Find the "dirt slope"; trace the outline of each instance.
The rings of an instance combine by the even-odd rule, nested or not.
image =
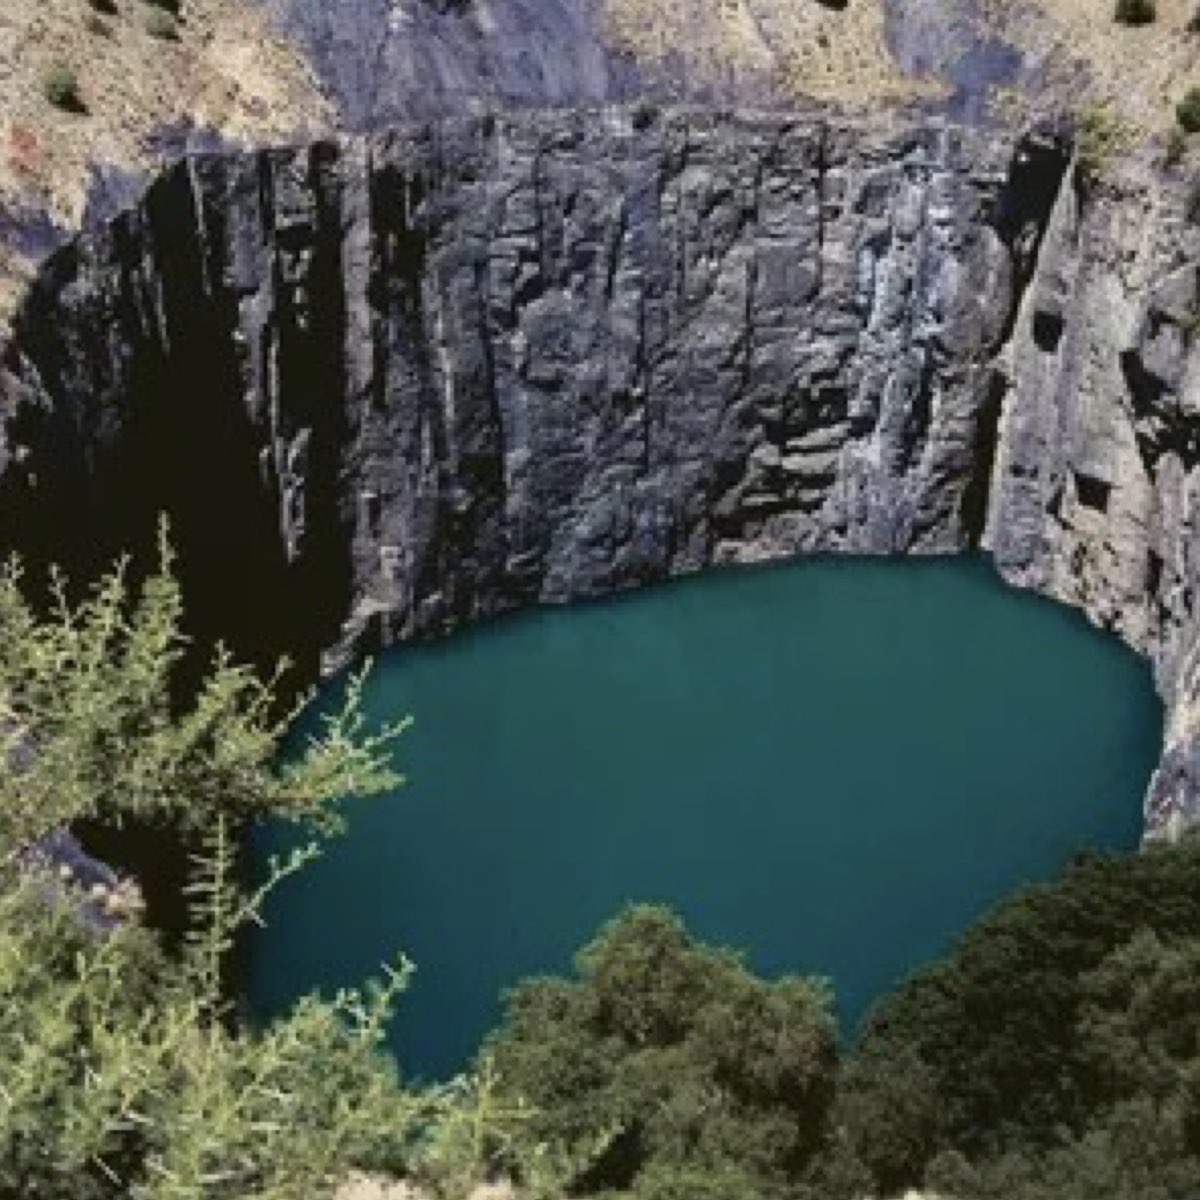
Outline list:
[[[185,127],[218,130],[224,138],[248,143],[286,140],[311,133],[331,122],[331,111],[304,59],[274,36],[256,10],[240,0],[184,0],[174,41],[152,36],[146,26],[153,8],[142,0],[113,0],[110,12],[99,11],[87,0],[4,0],[0,8],[0,233],[21,224],[25,235],[0,244],[0,314],[11,301],[14,287],[40,249],[39,227],[48,241],[52,225],[74,228],[82,221],[95,166],[139,176],[181,140]],[[47,74],[60,64],[76,74],[84,112],[67,112],[50,104],[43,91]],[[163,129],[180,130],[176,138],[162,137]]]
[[[1105,106],[1135,140],[1166,135],[1174,104],[1190,85],[1200,85],[1200,34],[1188,29],[1200,0],[1158,0],[1159,19],[1149,27],[1127,28],[1112,20],[1112,0],[848,0],[844,9],[814,0],[480,0],[449,6],[426,0],[183,0],[176,39],[166,41],[147,30],[151,0],[0,0],[0,327],[33,263],[76,227],[99,198],[106,211],[134,192],[159,159],[178,153],[197,129],[225,142],[256,144],[303,139],[348,123],[360,126],[501,104],[595,104],[647,93],[660,98],[775,105],[814,101],[859,108],[951,102],[947,64],[962,64],[974,38],[1021,51],[1020,84],[998,111],[1019,120],[1035,109]],[[48,73],[60,63],[76,74],[85,112],[65,112],[49,103],[43,89]],[[905,35],[904,61],[917,75],[903,73],[892,54],[900,27]]]

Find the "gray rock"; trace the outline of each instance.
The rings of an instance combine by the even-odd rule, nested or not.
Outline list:
[[[1072,185],[1068,146],[1048,133],[1010,144],[948,126],[637,107],[466,119],[258,155],[193,157],[167,173],[134,211],[50,261],[15,322],[0,489],[0,542],[89,571],[119,548],[149,542],[159,510],[171,513],[196,631],[226,635],[242,651],[340,663],[353,647],[437,634],[512,607],[595,596],[718,563],[757,561],[811,552],[946,553],[987,546],[1006,578],[1078,606],[1154,659],[1175,745],[1192,733],[1195,561],[1193,474],[1200,458],[1194,327],[1196,236],[1182,221],[1183,200],[1162,183],[1133,181],[1085,198]],[[1198,803],[1191,785],[1159,784],[1176,809]]]

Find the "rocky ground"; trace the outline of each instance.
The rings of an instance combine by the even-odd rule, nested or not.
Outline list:
[[[83,224],[90,208],[109,210],[133,199],[143,188],[149,171],[196,139],[246,145],[303,138],[328,125],[330,110],[307,62],[270,29],[263,12],[239,0],[186,0],[174,40],[153,36],[146,27],[154,8],[141,0],[99,0],[99,8],[85,0],[5,0],[0,9],[0,318],[6,315],[31,264],[68,231]],[[66,111],[49,103],[44,90],[48,75],[61,66],[77,78],[82,111]]]
[[[916,105],[939,107],[965,119],[1026,118],[1032,109],[1106,106],[1131,140],[1161,137],[1170,124],[1170,107],[1190,82],[1200,81],[1200,34],[1188,31],[1196,0],[1159,0],[1159,21],[1136,29],[1118,25],[1091,0],[852,0],[843,8],[813,0],[479,0],[454,5],[419,0],[182,0],[175,39],[151,36],[148,0],[6,0],[0,15],[0,322],[6,318],[33,263],[89,218],[106,216],[133,199],[157,164],[191,145],[277,143],[308,139],[316,133],[500,105],[593,103],[635,96],[790,107],[812,100],[857,110]],[[43,90],[48,73],[61,64],[76,73],[84,112],[68,112],[49,104]]]
[[[1157,21],[1143,26],[1123,26],[1112,20],[1107,0],[983,0],[989,23],[1024,54],[1030,76],[1040,82],[1044,100],[1073,103],[1075,107],[1103,106],[1128,128],[1132,140],[1163,136],[1173,123],[1173,107],[1189,86],[1200,84],[1200,26],[1194,26],[1200,9],[1195,0],[1157,0]],[[1019,111],[1029,105],[1029,99],[1016,92],[1007,98]]]

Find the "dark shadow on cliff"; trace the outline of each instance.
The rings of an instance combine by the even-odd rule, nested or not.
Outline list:
[[[10,466],[0,483],[0,547],[26,557],[35,571],[56,561],[78,582],[96,578],[118,554],[131,553],[136,569],[152,563],[160,514],[168,516],[187,606],[186,624],[202,658],[220,638],[241,658],[266,668],[284,653],[295,657],[302,676],[314,676],[319,648],[335,638],[351,571],[337,487],[343,387],[338,349],[344,319],[337,256],[337,220],[329,205],[319,201],[307,308],[301,313],[283,286],[274,321],[277,337],[274,354],[284,419],[296,433],[308,429],[306,485],[291,556],[279,532],[286,496],[276,468],[282,452],[264,413],[246,406],[247,354],[236,335],[239,298],[222,251],[224,213],[206,197],[197,201],[185,166],[170,171],[151,189],[141,211],[118,219],[110,234],[120,267],[117,287],[101,306],[77,306],[64,321],[64,298],[84,267],[74,246],[57,255],[33,289],[15,326],[16,341],[36,368],[43,401],[24,396],[8,427]]]

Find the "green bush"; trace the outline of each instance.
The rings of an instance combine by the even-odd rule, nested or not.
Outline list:
[[[577,979],[542,978],[526,982],[509,995],[505,1020],[484,1049],[510,1101],[528,1103],[534,1112],[524,1136],[548,1147],[563,1167],[563,1183],[571,1194],[590,1195],[623,1188],[646,1200],[689,1195],[769,1196],[807,1168],[821,1144],[834,1085],[835,1029],[829,992],[822,983],[793,976],[768,983],[751,975],[736,955],[693,942],[678,919],[662,908],[638,905],[611,922],[576,958]],[[722,1178],[724,1189],[694,1190],[697,1172]]]
[[[913,977],[875,1009],[857,1046],[835,1068],[827,994],[811,980],[755,980],[731,952],[703,947],[665,909],[637,906],[610,924],[578,955],[575,979],[533,979],[510,993],[505,1020],[484,1048],[510,1110],[529,1112],[507,1154],[474,1162],[523,1174],[518,1151],[556,1166],[557,1193],[617,1200],[689,1200],[710,1195],[768,1200],[847,1200],[923,1187],[973,1200],[1170,1200],[1200,1192],[1200,840],[1127,857],[1084,855],[1057,882],[1023,890],[969,930],[949,956]]]
[[[1088,856],[1054,884],[1025,890],[968,931],[949,958],[919,974],[879,1005],[842,1074],[838,1121],[873,1146],[875,1175],[886,1187],[918,1185],[930,1160],[952,1150],[975,1162],[990,1162],[1015,1153],[1036,1159],[1085,1144],[1125,1103],[1169,1103],[1180,1121],[1190,1120],[1190,1077],[1200,1078],[1200,1043],[1187,1035],[1190,1008],[1171,1025],[1178,1003],[1200,1004],[1200,982],[1185,982],[1200,953],[1200,943],[1189,943],[1200,929],[1200,843],[1192,840],[1177,849],[1152,849],[1130,859]],[[1165,1069],[1176,1046],[1180,1065]]]
[[[1116,0],[1115,13],[1115,20],[1125,25],[1143,25],[1155,22],[1157,15],[1157,0]]]
[[[65,111],[76,112],[85,111],[77,76],[74,70],[66,63],[59,62],[52,65],[43,76],[42,83],[43,96],[53,105]]]
[[[175,17],[163,9],[155,8],[147,12],[144,21],[144,28],[151,36],[163,40],[176,40],[178,36],[178,23]]]
[[[381,1049],[384,1024],[407,973],[399,968],[374,992],[344,992],[331,1004],[307,998],[279,1022],[252,1030],[236,1021],[225,988],[228,955],[240,930],[255,919],[264,895],[317,853],[313,843],[274,863],[261,887],[244,880],[235,832],[247,822],[277,814],[321,832],[339,825],[330,803],[337,794],[372,793],[395,784],[388,757],[398,727],[363,736],[354,696],[298,761],[281,771],[276,760],[286,726],[270,687],[220,654],[189,702],[178,687],[185,646],[180,589],[165,568],[135,593],[118,569],[76,606],[62,580],[54,582],[55,614],[43,620],[25,599],[19,567],[0,572],[0,888],[0,1197],[88,1200],[332,1196],[337,1179],[354,1165],[394,1164],[438,1111],[426,1098],[402,1089]],[[99,928],[70,884],[21,852],[81,820],[116,825],[153,823],[185,838],[192,848],[188,930],[178,945],[139,921]]]
[[[1130,141],[1130,131],[1108,106],[1090,104],[1082,107],[1075,115],[1075,135],[1077,168],[1084,183],[1092,184],[1103,176],[1110,162]]]
[[[1179,126],[1187,133],[1192,134],[1200,132],[1200,87],[1192,87],[1184,96],[1176,106],[1176,115]]]

